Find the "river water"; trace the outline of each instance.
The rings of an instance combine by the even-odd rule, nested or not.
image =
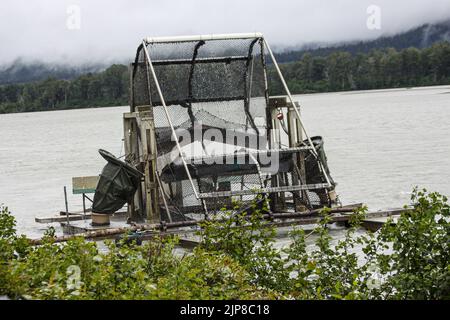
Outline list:
[[[300,103],[304,123],[310,135],[320,135],[324,137],[329,166],[334,180],[338,182],[337,191],[343,204],[362,202],[374,209],[398,207],[409,203],[410,192],[415,185],[450,195],[450,86],[300,95],[295,97]],[[128,111],[128,106],[57,111],[0,115],[0,202],[9,207],[18,221],[18,231],[33,237],[40,236],[47,226],[35,223],[35,216],[49,215],[64,209],[63,187],[67,186],[70,211],[81,210],[81,196],[71,195],[71,176],[99,175],[105,163],[97,152],[100,147],[120,156],[123,152],[122,141],[122,113]]]

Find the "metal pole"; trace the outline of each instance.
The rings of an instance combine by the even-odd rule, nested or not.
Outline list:
[[[66,218],[67,224],[70,224],[68,209],[68,204],[67,195],[66,186],[64,186],[64,194],[65,202]]]
[[[307,138],[308,142],[312,148],[312,151],[314,155],[318,158],[319,157],[317,152],[311,140],[301,119],[300,113],[295,103],[288,87],[283,76],[275,58],[271,49],[265,38],[264,42],[267,48],[267,50],[273,62],[280,79],[293,108],[295,111],[301,126],[304,133]],[[330,182],[329,178],[322,164],[319,159],[319,164],[324,175],[326,179],[327,183],[330,187],[332,186]]]
[[[165,196],[165,192],[164,192],[159,176],[157,172],[155,174],[160,191],[162,196],[164,205],[166,210],[167,216],[168,214],[169,221],[170,223],[174,222],[172,220],[172,215],[171,217],[170,211],[167,204]]]
[[[151,60],[149,53],[146,46],[146,42],[144,39],[143,44],[143,49],[147,59],[148,64],[154,80],[157,91],[167,119],[172,132],[172,135],[175,140],[176,146],[180,154],[181,159],[185,168],[186,172],[193,189],[195,197],[199,200],[199,196],[196,189],[191,176],[182,152],[181,147],[179,143],[177,135],[172,122],[169,114],[167,108],[160,86],[154,69]]]
[[[243,39],[262,38],[264,34],[257,32],[253,33],[248,33],[226,34],[218,34],[200,35],[184,36],[162,37],[148,37],[143,40],[150,44],[156,43],[187,42],[194,41],[198,41],[205,40],[203,41],[218,40],[224,40]]]
[[[83,204],[83,220],[87,219],[86,218],[86,213],[85,198],[85,193],[82,194]]]

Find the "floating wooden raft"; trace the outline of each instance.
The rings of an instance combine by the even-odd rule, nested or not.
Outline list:
[[[403,209],[405,208],[400,208],[396,209],[387,210],[383,211],[373,212],[365,216],[367,217],[362,221],[362,226],[368,230],[374,232],[380,229],[387,222],[389,218],[392,218],[391,223],[396,224],[399,216],[404,212],[412,208]]]
[[[95,231],[106,230],[112,230],[120,228],[128,228],[131,226],[123,219],[118,218],[115,223],[111,222],[111,224],[106,226],[94,226],[88,221],[77,221],[72,223],[68,223],[64,220],[60,221],[65,234],[77,234]],[[304,225],[313,223],[317,219],[313,217],[322,210],[320,209],[307,212],[294,212],[278,213],[266,214],[266,218],[271,220],[278,219],[289,219],[290,221],[284,223],[287,225],[300,224]],[[189,227],[198,224],[198,220],[189,220],[185,221],[180,221],[175,224],[167,222],[168,223],[162,223],[163,227],[162,229],[167,228],[176,228],[185,226]],[[350,213],[357,208],[361,207],[363,205],[359,203],[358,204],[354,204],[332,209],[332,213],[338,214],[339,213]],[[159,225],[157,224],[143,224],[146,225]]]
[[[87,239],[100,239],[110,238],[122,234],[132,232],[145,232],[145,236],[150,238],[156,235],[162,236],[172,234],[183,234],[195,232],[197,229],[188,227],[194,227],[198,225],[200,221],[194,220],[183,221],[168,223],[163,222],[154,224],[145,224],[127,225],[123,222],[112,222],[111,226],[94,227],[84,222],[84,227],[69,225],[62,223],[63,227],[71,229],[77,234],[66,235],[54,238],[55,242],[63,242],[77,237],[81,237]],[[281,213],[265,214],[263,218],[269,220],[271,226],[280,227],[296,225],[303,225],[316,224],[324,218],[318,214],[322,210],[314,210],[307,213]],[[330,223],[335,222],[346,222],[350,220],[356,207],[356,205],[331,209],[330,214]],[[391,210],[371,212],[366,214],[366,221],[370,222],[371,219],[380,218],[386,219],[391,216],[399,215],[409,209],[393,209]],[[41,239],[30,240],[32,244],[38,245],[42,243]]]

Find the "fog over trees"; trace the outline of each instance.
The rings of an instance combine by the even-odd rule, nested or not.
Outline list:
[[[405,87],[450,84],[450,42],[439,42],[428,48],[421,49],[413,48],[398,50],[392,48],[372,50],[368,53],[361,53],[353,54],[343,51],[337,51],[325,56],[315,56],[306,52],[299,61],[281,64],[281,69],[292,92],[296,94],[306,93]],[[42,81],[20,84],[13,84],[0,86],[0,113],[39,111],[100,106],[115,106],[128,104],[128,66],[116,64],[111,66],[102,72],[85,74],[71,80],[59,80],[52,77]],[[284,94],[280,83],[277,79],[273,66],[269,64],[269,75],[271,94]]]

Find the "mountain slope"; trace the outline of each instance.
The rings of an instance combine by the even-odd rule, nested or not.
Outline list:
[[[106,66],[98,64],[93,64],[77,66],[60,65],[54,65],[49,63],[37,62],[25,62],[20,59],[18,59],[11,64],[12,65],[0,67],[0,85],[4,84],[23,83],[42,80],[49,78],[63,79],[67,80],[72,79],[83,74],[92,73],[97,73],[107,68]]]
[[[314,56],[325,56],[335,51],[344,51],[352,54],[361,53],[367,53],[374,49],[391,47],[399,50],[411,47],[422,48],[428,47],[437,42],[442,41],[450,41],[450,20],[435,24],[426,24],[403,33],[392,36],[386,36],[370,41],[356,41],[332,45],[309,49],[292,50],[277,54],[277,58],[278,62],[288,62],[300,60],[304,53],[309,53]]]

